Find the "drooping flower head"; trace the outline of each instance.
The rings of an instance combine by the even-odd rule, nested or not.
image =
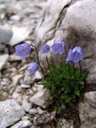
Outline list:
[[[75,47],[74,48],[69,50],[66,60],[66,63],[72,63],[70,64],[74,63],[77,63],[82,60],[83,60],[83,53],[81,47],[77,46]]]
[[[33,63],[27,68],[28,72],[29,70],[31,75],[34,74],[35,74],[35,73],[38,69],[39,68],[39,64],[35,62]]]
[[[66,60],[66,65],[68,63],[73,64],[73,61],[71,57],[72,51],[72,50],[71,48],[68,52]]]
[[[31,49],[31,45],[27,43],[23,43],[21,44],[20,44],[16,46],[15,47],[16,51],[16,55],[21,57],[23,60],[27,55],[28,57],[29,52],[30,54]]]
[[[42,44],[41,51],[44,55],[45,54],[49,53],[50,49],[50,46],[48,44],[44,44],[43,46]]]
[[[58,40],[58,41],[54,43],[51,47],[53,50],[54,54],[55,54],[59,53],[60,55],[63,54],[65,45],[65,42],[62,40]]]

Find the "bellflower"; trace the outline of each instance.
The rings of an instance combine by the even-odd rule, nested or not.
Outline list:
[[[20,44],[15,47],[16,51],[16,55],[21,57],[23,60],[27,55],[28,57],[29,52],[30,54],[31,49],[31,45],[27,43],[24,43]]]
[[[83,53],[81,47],[78,46],[74,47],[74,48],[69,50],[66,60],[66,63],[68,63],[68,62],[72,64],[73,63],[77,63],[82,60],[83,60]]]
[[[44,44],[43,46],[42,44],[41,51],[44,55],[45,54],[49,53],[50,49],[50,46],[48,44]]]
[[[60,55],[63,54],[65,45],[65,42],[62,40],[58,40],[58,41],[54,43],[51,47],[53,50],[54,54],[55,54],[59,53]]]
[[[29,70],[31,75],[35,73],[38,69],[39,68],[39,64],[35,62],[31,64],[31,65],[27,68],[28,72]]]
[[[72,50],[71,48],[68,52],[66,60],[66,65],[68,63],[73,64],[73,61],[71,57],[72,51]]]

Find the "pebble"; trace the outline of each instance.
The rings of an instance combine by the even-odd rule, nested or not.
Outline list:
[[[0,69],[1,71],[7,62],[9,58],[9,55],[7,54],[2,54],[4,55],[0,55]]]
[[[30,109],[29,114],[33,115],[37,114],[37,109],[33,108],[34,109]]]

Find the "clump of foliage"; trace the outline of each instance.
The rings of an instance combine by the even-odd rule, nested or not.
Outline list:
[[[44,70],[40,64],[40,60],[38,56],[38,52],[36,47],[33,44],[32,46],[26,43],[21,44],[16,46],[16,55],[21,56],[22,59],[26,57],[30,52],[33,46],[36,51],[37,57],[37,61],[39,62],[35,62],[30,65],[27,70],[31,72],[30,73],[31,75],[35,73],[38,70],[39,66],[41,70],[44,75],[44,80],[42,83],[44,87],[44,88],[49,90],[51,95],[49,99],[45,101],[49,104],[49,110],[51,110],[51,111],[55,109],[58,115],[63,109],[66,109],[67,104],[70,102],[75,102],[79,99],[83,98],[84,91],[83,93],[86,78],[88,73],[87,69],[82,69],[81,64],[82,59],[83,61],[83,53],[81,47],[77,46],[70,49],[69,50],[65,60],[64,60],[60,63],[58,68],[53,64],[49,64],[49,63],[47,56],[48,52],[49,54],[51,47],[53,51],[55,53],[53,54],[58,54],[62,55],[64,51],[65,47],[65,42],[62,40],[58,40],[50,47],[48,44],[44,44],[41,48],[41,50],[42,54],[46,54],[46,60],[48,64],[48,68],[49,68],[48,72],[44,72]],[[74,66],[78,63],[79,67]]]

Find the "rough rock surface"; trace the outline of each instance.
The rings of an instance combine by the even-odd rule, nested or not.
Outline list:
[[[4,55],[0,55],[0,71],[2,69],[7,62],[9,57],[9,55],[7,54],[2,54]]]
[[[0,103],[0,128],[4,128],[9,126],[21,119],[24,115],[25,113],[23,109],[21,108],[19,104],[17,104],[17,102],[13,99],[8,99],[10,100],[2,101]]]
[[[39,91],[32,97],[31,97],[30,101],[34,104],[42,107],[43,108],[47,107],[45,105],[45,100],[47,100],[49,98],[50,94],[48,90],[44,89],[43,89]]]
[[[58,4],[58,0],[52,1],[53,0],[48,0],[45,5],[44,11],[43,11],[41,19],[40,19],[36,29],[35,32],[35,40],[37,45],[39,46],[42,44],[47,43],[51,44],[60,39],[65,41],[67,49],[70,48],[72,48],[74,46],[80,46],[83,48],[84,56],[85,59],[82,64],[83,67],[87,67],[88,68],[90,73],[89,74],[87,82],[93,84],[91,83],[96,83],[96,60],[95,62],[96,56],[96,23],[95,25],[96,17],[95,15],[96,11],[96,1],[94,0],[82,0],[78,1],[66,0],[68,1],[60,0]],[[54,55],[54,60],[55,62],[59,62],[60,60],[60,56]],[[45,58],[43,57],[45,56],[40,54],[41,58]],[[61,59],[61,61],[63,57],[62,55]],[[58,56],[58,60],[57,58]]]
[[[95,96],[94,92],[88,92],[90,93],[85,93],[85,97],[84,95],[85,99],[83,102],[79,103],[79,114],[81,122],[81,124],[80,128],[95,128],[96,126],[96,106],[94,107],[93,105],[95,104],[93,104],[95,101],[94,95]],[[92,98],[93,96],[93,100]]]

